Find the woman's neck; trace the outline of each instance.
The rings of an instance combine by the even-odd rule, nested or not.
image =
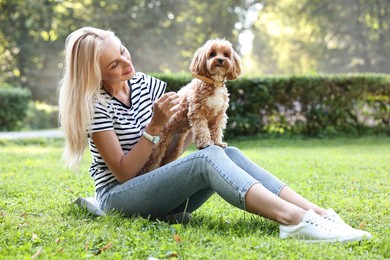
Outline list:
[[[114,84],[105,84],[107,83],[103,82],[103,87],[113,96],[119,100],[123,103],[129,106],[130,106],[130,89],[128,84],[127,81],[123,81],[125,82],[122,82]]]

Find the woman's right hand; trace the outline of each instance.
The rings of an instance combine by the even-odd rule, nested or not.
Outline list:
[[[92,138],[100,154],[118,181],[122,183],[136,176],[148,160],[149,156],[145,156],[152,152],[153,144],[148,140],[142,137],[140,140],[128,153],[124,153],[120,144],[117,136],[113,130],[107,130],[109,131],[96,132],[92,134]],[[178,94],[174,92],[170,92],[165,94],[153,103],[153,115],[150,123],[146,128],[146,132],[152,135],[158,135],[168,121],[171,116],[179,110],[180,99]]]
[[[151,121],[147,127],[146,130],[149,134],[153,135],[157,135],[162,129],[171,117],[173,115],[179,110],[180,99],[179,95],[175,92],[168,92],[163,95],[153,103],[153,115]]]

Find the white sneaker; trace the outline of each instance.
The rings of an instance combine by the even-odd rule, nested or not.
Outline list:
[[[327,215],[323,216],[323,218],[331,223],[337,228],[337,226],[348,230],[349,229],[353,230],[353,231],[358,233],[361,235],[361,239],[359,240],[366,239],[370,239],[373,237],[372,236],[369,232],[362,230],[356,229],[347,224],[333,209],[328,209],[327,211]]]
[[[313,210],[308,210],[305,214],[301,222],[297,225],[280,225],[280,238],[296,238],[306,242],[346,242],[357,241],[361,240],[361,234],[356,233],[352,230],[341,228],[337,228],[334,224],[315,213]]]

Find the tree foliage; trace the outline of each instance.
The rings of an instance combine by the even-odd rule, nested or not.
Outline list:
[[[386,0],[353,0],[331,1],[309,0],[294,1],[290,0],[267,1],[256,24],[254,52],[264,73],[302,73],[323,72],[332,73],[355,72],[369,72],[388,73],[390,69],[390,2]]]
[[[245,62],[244,72],[253,74],[290,73],[344,72],[388,72],[390,68],[390,2],[386,0],[350,0],[334,1],[302,0],[298,1],[288,0],[269,1],[251,0],[115,0],[40,0],[0,0],[0,81],[29,89],[34,99],[50,103],[57,103],[56,90],[62,67],[62,52],[66,36],[72,31],[83,26],[91,26],[114,30],[130,51],[137,70],[147,72],[175,73],[187,72],[192,53],[208,39],[218,37],[230,40],[238,52],[245,41],[239,41],[242,32],[251,32],[255,35],[252,53],[243,58]],[[257,11],[257,18],[250,15]],[[258,19],[252,28],[253,19]]]
[[[93,1],[89,0],[75,1],[62,1],[48,0],[42,1],[26,0],[0,0],[0,22],[1,26],[0,41],[0,65],[2,73],[0,81],[18,85],[31,89],[34,99],[52,103],[56,103],[55,89],[62,63],[61,53],[66,36],[72,31],[83,26],[91,26],[113,30],[128,47],[132,54],[137,70],[148,72],[179,72],[188,71],[188,67],[192,53],[207,39],[211,37],[220,37],[225,38],[237,45],[237,36],[239,32],[235,27],[248,6],[252,5],[254,1],[243,1],[231,0],[219,1],[209,0],[200,2],[193,0],[186,1],[176,0],[163,1],[155,0],[125,0],[113,1],[107,0]]]

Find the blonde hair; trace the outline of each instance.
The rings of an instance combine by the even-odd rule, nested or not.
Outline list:
[[[90,27],[85,27],[72,32],[67,38],[65,44],[65,62],[63,76],[59,84],[59,119],[61,127],[65,137],[65,146],[62,158],[66,166],[76,170],[81,162],[87,141],[87,134],[90,133],[90,126],[93,119],[94,109],[94,104],[97,102],[105,103],[100,94],[101,82],[102,76],[99,61],[104,39],[109,35],[114,35],[113,32]]]

